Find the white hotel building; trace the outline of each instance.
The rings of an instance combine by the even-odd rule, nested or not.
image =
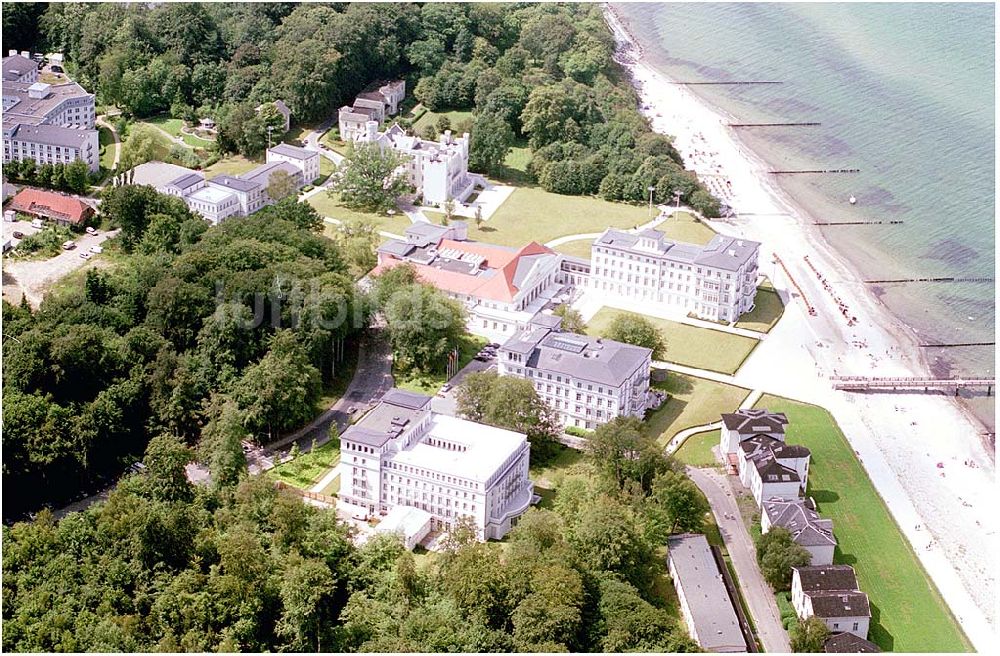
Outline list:
[[[659,231],[648,229],[636,234],[608,228],[592,245],[590,288],[609,296],[622,297],[636,301],[674,307],[688,314],[715,321],[736,321],[742,314],[753,310],[757,282],[759,243],[716,234],[706,246],[672,241]]]
[[[656,397],[650,393],[649,382],[652,350],[611,340],[570,333],[555,332],[545,327],[531,327],[515,334],[500,347],[498,354],[498,371],[500,375],[513,376],[531,381],[540,398],[555,411],[563,425],[592,429],[620,415],[642,418],[646,410],[656,404]]]
[[[503,538],[534,500],[533,484],[529,477],[530,450],[526,435],[432,412],[430,397],[393,388],[383,396],[380,403],[341,435],[340,490],[337,504],[347,511],[373,516],[386,515],[399,506],[411,507],[430,514],[434,530],[450,530],[459,518],[469,517],[477,527],[479,540]]]

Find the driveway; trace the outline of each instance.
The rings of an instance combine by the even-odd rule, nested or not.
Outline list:
[[[334,119],[331,118],[320,125],[317,129],[307,133],[303,139],[304,148],[311,151],[319,152],[321,156],[325,157],[338,165],[343,161],[344,157],[340,154],[325,146],[320,143],[320,137],[333,127]]]
[[[685,472],[706,496],[733,564],[739,584],[757,630],[758,637],[766,652],[787,653],[791,651],[788,634],[783,627],[775,597],[769,585],[764,581],[757,564],[754,544],[741,518],[740,512],[726,477],[715,470],[686,467]]]
[[[449,382],[451,389],[443,396],[439,395],[433,396],[431,407],[433,411],[443,415],[457,416],[457,402],[455,396],[457,387],[461,384],[465,377],[471,373],[476,372],[484,371],[496,368],[496,360],[494,359],[484,362],[473,359],[454,376]]]
[[[26,296],[30,305],[36,309],[41,302],[45,293],[51,285],[68,274],[92,262],[94,266],[99,266],[102,258],[99,254],[88,260],[80,257],[81,253],[88,252],[91,247],[100,245],[108,239],[117,235],[118,230],[112,231],[100,231],[95,235],[85,234],[75,238],[76,247],[68,251],[61,251],[59,255],[43,260],[35,260],[4,258],[4,295],[12,299],[18,292]],[[29,226],[26,230],[21,222],[17,222],[25,234],[37,231]]]

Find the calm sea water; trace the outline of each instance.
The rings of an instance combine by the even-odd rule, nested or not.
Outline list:
[[[778,183],[817,220],[903,220],[902,225],[824,227],[825,238],[854,265],[863,279],[953,276],[995,278],[994,5],[988,4],[615,4],[644,48],[646,61],[676,80],[782,80],[782,85],[690,88],[707,101],[743,122],[818,121],[821,127],[740,129],[742,141],[775,168],[860,168],[861,174],[784,176]],[[885,305],[928,343],[994,342],[995,286],[991,283],[889,284],[876,289]],[[928,350],[936,371],[952,374],[994,374],[993,346]],[[994,426],[992,399],[973,399],[972,408],[989,426]],[[853,194],[859,201],[853,207],[845,201]]]

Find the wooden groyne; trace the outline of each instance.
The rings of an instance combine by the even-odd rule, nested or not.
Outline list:
[[[910,390],[949,390],[954,388],[957,396],[960,389],[979,388],[987,388],[987,396],[992,395],[992,388],[995,384],[995,378],[960,378],[906,377],[835,376],[830,378],[835,389],[849,391]]]
[[[774,259],[782,269],[798,293],[800,298],[805,305],[810,316],[817,316],[817,310],[809,301],[804,292],[791,274],[786,265],[776,253]]]
[[[802,127],[821,126],[821,123],[817,122],[775,122],[771,123],[729,123],[727,127],[736,128],[776,127]]]
[[[833,226],[856,225],[900,225],[905,222],[902,220],[862,220],[858,221],[846,221],[814,222],[813,225],[822,226]]]
[[[883,279],[869,280],[862,281],[867,284],[911,283],[920,282],[939,282],[962,283],[993,283],[995,279],[988,277],[926,277],[922,278]]]
[[[785,83],[781,81],[759,80],[748,80],[746,81],[679,81],[673,82],[673,84],[682,85],[777,85]]]
[[[965,342],[963,343],[926,343],[917,345],[921,348],[949,348],[966,347],[989,346],[995,346],[995,342]]]
[[[802,174],[836,174],[859,173],[861,169],[857,168],[843,168],[839,169],[812,169],[790,170],[774,170],[768,172],[775,175]]]

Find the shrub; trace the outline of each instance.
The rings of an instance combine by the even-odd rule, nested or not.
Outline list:
[[[565,433],[574,436],[584,438],[588,437],[594,432],[583,428],[575,426],[569,426],[565,428]]]

